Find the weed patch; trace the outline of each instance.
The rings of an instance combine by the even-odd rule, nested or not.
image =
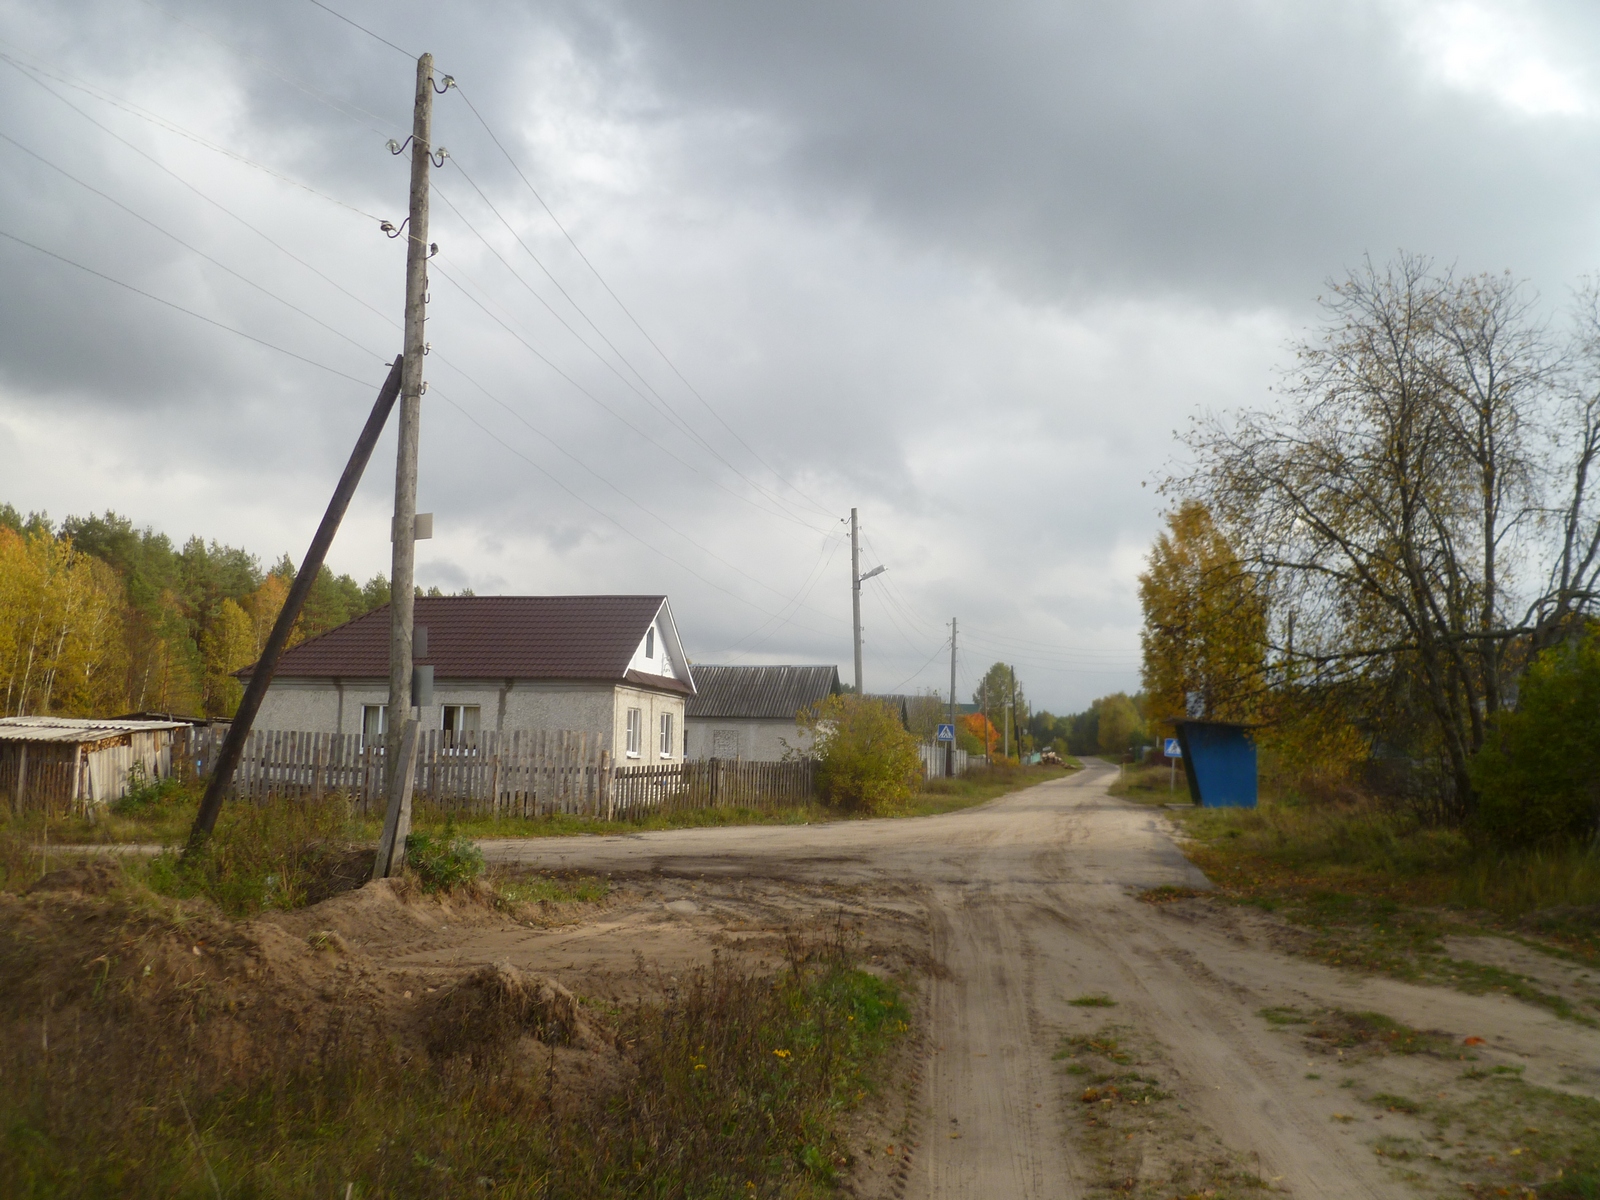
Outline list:
[[[1092,1166],[1091,1195],[1102,1197],[1133,1197],[1137,1200],[1169,1200],[1174,1196],[1236,1196],[1266,1189],[1266,1184],[1194,1117],[1177,1096],[1176,1076],[1154,1046],[1145,1045],[1134,1028],[1108,1024],[1093,1034],[1065,1037],[1053,1058],[1064,1063],[1070,1107],[1069,1128],[1084,1161]]]
[[[439,835],[422,832],[410,834],[406,840],[406,866],[415,872],[425,892],[436,892],[460,887],[480,877],[485,871],[484,855],[471,840],[457,832],[453,822],[449,822]]]
[[[128,863],[128,871],[138,874],[156,893],[177,898],[206,897],[231,916],[247,916],[266,909],[291,909],[314,903],[364,882],[371,872],[371,853],[348,846],[349,812],[344,798],[336,795],[319,801],[272,800],[256,804],[234,802],[224,807],[213,836],[193,855],[170,849],[145,863]]]

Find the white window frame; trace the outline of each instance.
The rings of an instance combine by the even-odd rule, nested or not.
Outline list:
[[[642,753],[642,709],[635,707],[626,709],[626,757],[631,758],[640,758]]]
[[[673,727],[673,715],[671,711],[660,713],[660,758],[669,759],[674,756]]]
[[[645,642],[645,657],[653,661],[655,657],[655,642],[656,632],[653,626],[647,630]]]
[[[362,704],[361,743],[364,748],[372,740],[377,744],[382,744],[386,736],[387,730],[387,704]],[[369,713],[377,712],[377,721],[378,729],[375,739],[369,739],[368,735]]]

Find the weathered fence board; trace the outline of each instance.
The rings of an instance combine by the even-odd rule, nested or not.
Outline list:
[[[814,794],[814,765],[808,761],[759,763],[712,760],[651,766],[616,766],[597,738],[587,733],[535,731],[449,733],[435,729],[424,734],[418,745],[414,796],[431,807],[467,814],[532,818],[556,813],[633,820],[655,812],[714,807],[777,808],[805,804]],[[232,795],[253,801],[275,796],[318,798],[331,793],[344,793],[362,813],[381,812],[386,801],[382,745],[362,745],[360,735],[256,730],[248,738],[232,783]],[[197,728],[181,732],[173,751],[174,772],[184,779],[202,778],[214,763],[225,730]]]

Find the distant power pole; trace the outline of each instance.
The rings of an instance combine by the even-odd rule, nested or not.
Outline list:
[[[956,689],[957,683],[956,658],[957,620],[952,616],[949,710],[949,722],[954,728],[957,712]],[[956,743],[953,738],[947,747],[946,776],[955,776]]]
[[[850,509],[853,628],[854,682],[857,695],[863,694],[863,667],[860,596],[861,582],[857,508]]]
[[[851,528],[851,563],[854,652],[854,678],[856,694],[863,694],[862,641],[860,598],[862,582],[883,572],[886,568],[881,564],[863,575],[860,571],[859,536],[857,509],[852,507],[850,516]]]
[[[434,93],[432,55],[424,53],[417,61],[411,158],[409,214],[405,232],[407,241],[404,343],[392,542],[390,674],[387,733],[385,740],[390,807],[396,807],[402,787],[401,740],[406,721],[411,720],[413,660],[414,574],[420,413],[426,333],[425,303],[428,289],[429,171],[431,163],[431,112]]]

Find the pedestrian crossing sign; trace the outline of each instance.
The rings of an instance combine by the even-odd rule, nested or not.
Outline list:
[[[1164,747],[1163,752],[1165,757],[1172,758],[1182,757],[1182,749],[1178,738],[1174,737],[1169,737],[1164,739]]]
[[[955,726],[951,723],[940,723],[937,727],[937,731],[936,740],[944,742],[951,742],[955,741]]]

